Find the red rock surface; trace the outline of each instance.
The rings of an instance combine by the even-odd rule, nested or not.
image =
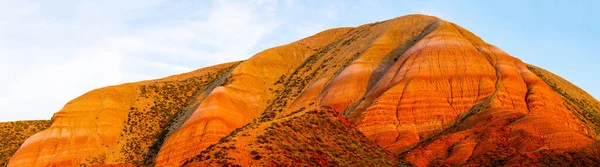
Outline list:
[[[241,63],[227,66],[233,69],[201,84],[202,88],[181,108],[170,108],[169,117],[139,125],[148,118],[130,114],[138,107],[145,112],[143,105],[151,104],[146,97],[139,102],[139,92],[134,83],[95,90],[71,102],[55,115],[53,125],[48,129],[31,137],[12,158],[9,166],[43,166],[48,165],[73,166],[81,164],[128,164],[161,166],[200,165],[289,165],[294,162],[310,165],[346,165],[353,164],[372,165],[378,162],[397,165],[404,159],[416,166],[439,165],[514,165],[521,161],[533,165],[572,164],[579,160],[588,164],[600,163],[598,142],[600,131],[600,103],[582,90],[563,79],[540,68],[526,64],[457,25],[434,17],[421,15],[409,15],[389,20],[355,27],[328,30],[293,43],[266,50]],[[173,95],[158,92],[149,96],[159,99]],[[137,128],[147,129],[149,133],[141,133]],[[201,72],[197,71],[189,75],[200,76]],[[320,116],[310,115],[324,112],[328,113]],[[170,81],[183,82],[181,77]],[[278,156],[290,152],[291,156]],[[286,157],[293,160],[276,160]],[[137,133],[120,130],[130,129]],[[328,131],[319,126],[330,127]],[[330,143],[330,148],[321,145]],[[355,160],[366,160],[362,164]]]
[[[508,55],[495,47],[464,35],[465,30],[446,22],[441,22],[434,31],[418,42],[401,56],[399,60],[385,73],[374,87],[366,94],[365,99],[356,109],[350,112],[350,118],[367,137],[371,138],[380,145],[397,153],[403,152],[413,147],[420,141],[428,138],[457,123],[460,119],[473,113],[483,105],[489,106],[488,110],[499,110],[525,114],[525,116],[510,126],[541,136],[554,136],[548,138],[545,144],[559,148],[578,147],[566,143],[560,140],[577,140],[573,144],[588,144],[592,141],[585,133],[585,129],[571,113],[564,106],[562,101],[551,88],[529,71],[521,61]]]

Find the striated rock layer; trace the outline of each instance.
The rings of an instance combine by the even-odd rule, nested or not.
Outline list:
[[[159,80],[127,84],[94,90],[72,101],[54,116],[52,126],[28,139],[11,159],[9,166],[69,166],[109,164],[123,164],[147,166],[232,166],[323,165],[345,166],[408,165],[424,166],[433,165],[517,165],[522,162],[528,165],[600,165],[600,102],[567,81],[543,69],[529,65],[493,46],[458,25],[434,17],[421,15],[409,15],[389,20],[350,28],[331,29],[293,43],[266,50],[245,61],[206,68],[186,74]]]

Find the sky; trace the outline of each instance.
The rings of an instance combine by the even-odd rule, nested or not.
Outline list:
[[[327,1],[299,0],[249,0],[245,1],[223,0],[100,0],[96,1],[72,0],[35,1],[31,0],[0,0],[0,121],[49,119],[69,101],[91,90],[105,86],[169,76],[220,63],[246,59],[265,49],[289,43],[327,29],[339,27],[352,27],[415,13],[431,15],[456,23],[476,34],[487,42],[497,46],[513,56],[553,72],[572,82],[596,97],[600,97],[599,72],[596,64],[600,61],[599,50],[600,25],[598,21],[600,1],[487,1],[463,0],[459,1],[433,0],[408,1],[404,0],[379,1],[375,0],[331,0]]]

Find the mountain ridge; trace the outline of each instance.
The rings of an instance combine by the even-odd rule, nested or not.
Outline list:
[[[51,127],[30,137],[12,157],[7,166],[86,166],[108,164],[125,164],[143,166],[207,166],[226,165],[239,166],[304,164],[314,166],[334,165],[347,166],[359,165],[414,166],[443,165],[512,165],[525,161],[530,165],[573,164],[590,165],[599,164],[600,103],[584,91],[558,76],[513,57],[456,24],[426,15],[408,15],[393,19],[354,27],[330,29],[292,43],[265,50],[244,61],[223,64],[161,79],[130,83],[93,90],[70,102],[52,118]]]

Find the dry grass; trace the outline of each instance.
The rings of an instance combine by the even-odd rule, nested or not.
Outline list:
[[[25,140],[36,133],[48,128],[51,124],[51,120],[37,120],[33,121],[26,121],[6,122],[0,123],[0,166],[7,166],[8,162],[12,156],[18,149]]]
[[[223,74],[231,70],[231,66],[213,73],[210,72],[200,76],[191,77],[183,80],[179,80],[158,82],[140,86],[139,89],[140,94],[136,100],[136,104],[130,108],[129,114],[121,135],[121,141],[123,145],[121,152],[124,156],[119,162],[141,166],[147,166],[152,165],[156,156],[168,134],[170,126],[174,123],[174,119],[185,109],[194,104],[194,97],[205,90],[206,86],[214,81]]]

